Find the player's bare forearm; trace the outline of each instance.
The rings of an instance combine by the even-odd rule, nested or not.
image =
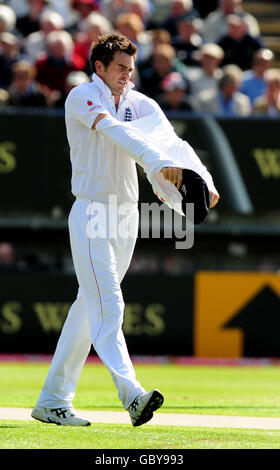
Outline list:
[[[102,113],[98,115],[94,122],[92,126],[92,130],[93,129],[95,130],[97,123],[102,119],[109,116],[107,115],[109,114]]]

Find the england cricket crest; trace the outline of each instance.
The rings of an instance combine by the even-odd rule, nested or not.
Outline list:
[[[126,107],[125,110],[124,120],[125,122],[132,121],[133,116],[132,115],[131,109],[128,107]]]

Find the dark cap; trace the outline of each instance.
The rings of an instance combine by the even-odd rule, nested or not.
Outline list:
[[[180,193],[183,197],[181,204],[183,213],[187,216],[187,204],[194,203],[194,218],[193,223],[196,225],[200,224],[204,222],[209,212],[210,208],[210,196],[208,188],[206,183],[203,178],[195,172],[191,170],[187,169],[182,170],[183,177],[181,186],[179,190]]]

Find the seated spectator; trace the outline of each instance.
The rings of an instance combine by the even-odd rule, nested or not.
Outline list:
[[[15,32],[16,20],[16,16],[13,10],[13,9],[6,5],[0,5],[0,33],[5,32],[5,31],[14,33]]]
[[[74,45],[71,35],[65,31],[52,31],[47,38],[47,52],[42,54],[36,62],[37,74],[37,81],[47,89],[62,93],[65,88],[65,83],[67,75],[72,71],[79,70],[83,63],[79,57],[73,55]]]
[[[155,99],[162,93],[161,84],[162,80],[171,72],[178,71],[175,66],[176,54],[174,48],[169,44],[161,44],[156,46],[153,54],[151,66],[150,68],[139,70],[140,80],[140,91],[146,94]]]
[[[45,107],[47,104],[45,97],[35,80],[36,72],[34,65],[27,61],[23,60],[16,62],[13,66],[13,76],[12,83],[8,90],[9,96],[7,105],[10,105],[24,107]]]
[[[82,71],[74,71],[69,73],[67,77],[66,76],[65,89],[66,95],[68,95],[71,90],[75,87],[80,85],[83,83],[89,82],[90,80],[87,74],[86,74]]]
[[[243,10],[242,4],[242,0],[219,0],[219,8],[218,8],[207,16],[204,20],[203,29],[203,38],[205,42],[212,42],[217,43],[221,37],[227,34],[228,27],[227,20],[228,15],[232,14],[236,14],[244,19],[247,25],[248,29],[248,34],[254,37],[260,37],[260,30],[259,25],[255,17],[248,13]]]
[[[16,26],[17,30],[21,33],[22,36],[26,37],[32,33],[40,30],[40,17],[42,13],[48,4],[48,0],[27,0],[29,10],[27,14],[17,19]]]
[[[76,24],[79,18],[79,13],[75,10],[73,9],[71,4],[71,0],[47,0],[48,2],[48,9],[55,12],[59,13],[62,17],[64,21],[64,29],[69,32],[75,32],[76,28]]]
[[[222,48],[217,45],[213,43],[207,43],[202,45],[197,55],[197,59],[200,63],[200,67],[188,68],[186,75],[188,79],[190,88],[190,93],[195,97],[203,90],[217,89],[218,85],[218,82],[222,75],[222,71],[219,67],[223,59],[224,55]]]
[[[195,17],[194,15],[185,14],[177,19],[177,30],[178,32],[176,36],[172,38],[172,44],[175,49],[177,58],[183,63],[188,66],[200,66],[196,58],[195,52],[199,50],[199,49],[202,44],[202,39],[199,33],[202,24],[200,19]]]
[[[205,111],[223,116],[248,116],[251,112],[251,107],[249,98],[238,91],[242,74],[241,70],[238,66],[234,65],[229,65],[223,69],[223,75],[219,81],[219,85],[218,90],[212,89],[203,91],[198,95],[199,105],[198,109],[201,111]]]
[[[20,42],[18,37],[8,31],[0,33],[0,87],[5,89],[9,87],[12,81],[12,69],[13,65],[20,57]]]
[[[145,30],[144,25],[140,17],[135,13],[123,13],[116,18],[115,23],[115,29],[120,33],[127,37],[136,45],[138,49],[136,61],[136,64],[141,61],[146,59],[150,54],[152,49],[152,45],[150,37]]]
[[[227,19],[228,27],[228,33],[218,41],[218,45],[224,50],[224,57],[222,65],[235,64],[239,66],[243,70],[247,70],[251,68],[254,53],[263,47],[261,40],[253,37],[249,34],[247,24],[244,19],[236,15],[228,15]]]
[[[162,29],[158,28],[158,29],[151,30],[149,33],[151,41],[151,50],[149,55],[145,60],[139,61],[138,62],[137,67],[139,71],[141,71],[152,67],[153,54],[156,47],[161,44],[167,44],[171,45],[171,37],[167,30]]]
[[[280,117],[280,69],[270,69],[265,72],[266,90],[265,94],[259,97],[254,101],[253,110],[253,114],[258,115],[264,115],[272,117]]]
[[[63,91],[55,101],[54,103],[53,103],[56,108],[60,108],[64,107],[65,101],[69,93],[73,88],[82,84],[83,83],[89,82],[90,80],[88,76],[85,72],[81,71],[73,71],[68,74],[65,81],[65,88]]]
[[[98,11],[99,7],[98,0],[70,0],[70,4],[72,8],[77,14],[77,21],[72,25],[71,29],[75,31],[80,31],[82,28],[83,22],[88,16],[88,15],[94,11]]]
[[[6,106],[8,104],[9,94],[7,91],[7,90],[0,88],[0,108]]]
[[[272,67],[272,63],[274,58],[274,55],[272,51],[268,49],[259,49],[254,55],[253,60],[252,69],[244,72],[241,85],[240,92],[247,95],[250,99],[252,106],[256,98],[264,94],[266,87],[266,83],[264,75],[267,70]]]
[[[188,85],[183,76],[178,72],[170,72],[164,79],[161,83],[161,88],[163,91],[162,95],[159,96],[157,100],[159,104],[164,111],[189,111],[193,109],[192,98],[186,93],[187,91]]]
[[[76,35],[75,40],[74,47],[74,51],[76,55],[80,56],[84,64],[82,68],[87,74],[91,73],[89,62],[89,58],[90,48],[93,42],[98,42],[98,36],[104,34],[110,33],[113,29],[111,23],[103,16],[97,12],[92,12],[84,21],[82,26],[82,30]]]
[[[155,28],[157,25],[152,21],[151,16],[152,11],[151,10],[151,5],[150,0],[126,0],[124,5],[125,9],[125,12],[129,13],[133,13],[137,14],[140,18],[144,26],[144,30],[149,30]]]
[[[26,37],[24,44],[24,49],[28,57],[35,62],[40,54],[46,51],[47,38],[50,33],[54,31],[60,31],[64,29],[64,21],[61,15],[56,12],[50,11],[46,11],[41,15],[40,20],[40,30],[31,34]]]
[[[1,271],[6,270],[13,269],[15,268],[17,263],[16,259],[16,255],[14,247],[10,242],[2,241],[0,244],[0,269]]]
[[[199,18],[200,16],[199,12],[193,7],[193,0],[171,0],[171,9],[170,13],[167,18],[162,24],[162,28],[167,30],[171,36],[175,36],[178,34],[177,27],[177,20],[184,15],[190,15],[190,14],[194,17]]]
[[[100,13],[104,16],[113,24],[116,18],[116,17],[123,13],[125,13],[125,6],[126,0],[103,0],[99,3],[100,9]]]

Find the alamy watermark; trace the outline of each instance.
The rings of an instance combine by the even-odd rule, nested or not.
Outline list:
[[[115,239],[122,238],[126,239],[130,237],[134,238],[136,231],[139,238],[175,238],[175,249],[191,249],[194,243],[194,204],[190,203],[186,205],[186,217],[181,215],[175,210],[170,209],[167,205],[155,202],[150,203],[140,203],[137,209],[134,204],[127,203],[117,204],[117,195],[109,195],[109,204],[103,204],[99,202],[93,202],[87,205],[86,213],[88,217],[88,221],[86,227],[87,236],[92,239],[97,238]],[[139,214],[139,225],[138,222],[138,212]]]

